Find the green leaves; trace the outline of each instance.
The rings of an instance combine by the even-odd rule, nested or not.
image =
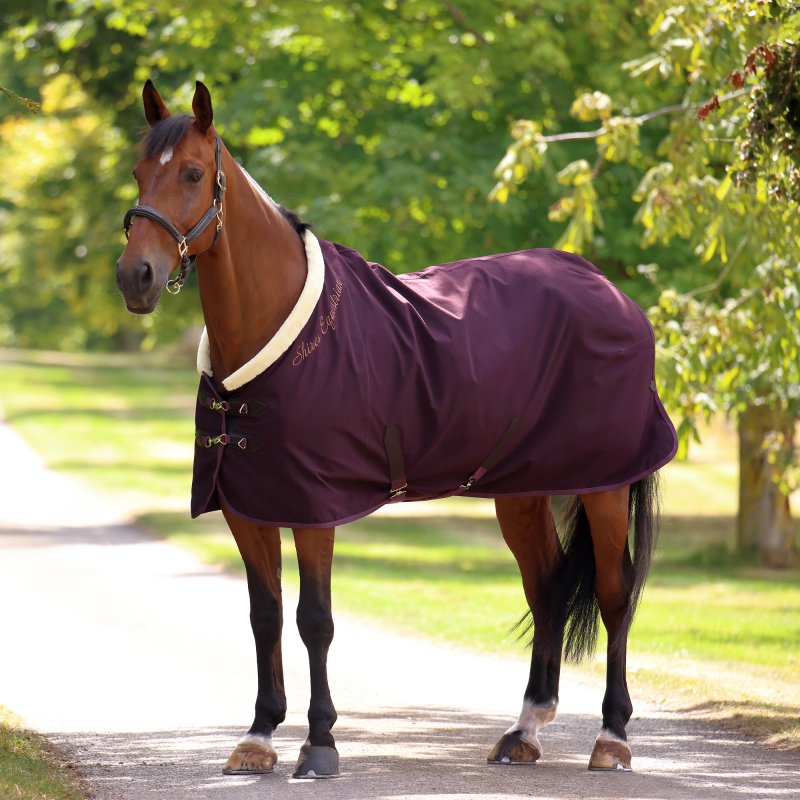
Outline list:
[[[557,182],[572,189],[550,206],[549,220],[564,226],[556,246],[587,251],[602,246],[600,212],[619,207],[612,188],[617,164],[637,171],[632,220],[639,227],[643,248],[662,248],[658,261],[639,268],[640,275],[659,289],[661,295],[649,312],[658,340],[659,387],[678,424],[682,454],[696,431],[696,419],[721,410],[732,414],[755,402],[800,417],[800,288],[800,110],[800,46],[796,45],[800,21],[792,3],[763,3],[756,0],[689,0],[677,6],[663,0],[644,0],[638,8],[649,23],[649,50],[619,65],[630,77],[627,101],[601,91],[579,91],[569,110],[577,122],[601,124],[590,131],[545,127],[551,119],[544,116],[516,123],[513,142],[497,171],[500,181],[493,194],[498,200],[523,186],[531,171],[555,175]],[[521,151],[538,155],[519,170]],[[594,144],[595,160],[586,155],[587,143]],[[617,218],[605,227],[622,224]]]
[[[573,187],[572,193],[560,199],[549,209],[548,218],[552,221],[560,222],[568,221],[567,227],[555,245],[559,249],[579,253],[584,251],[586,244],[593,239],[595,228],[602,228],[603,224],[597,201],[597,194],[593,181],[593,170],[587,161],[580,159],[569,164],[558,173],[556,178],[560,184]]]

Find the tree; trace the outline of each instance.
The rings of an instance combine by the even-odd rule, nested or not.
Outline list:
[[[797,283],[800,247],[800,4],[738,0],[692,1],[676,6],[662,0],[644,0],[638,10],[649,22],[650,52],[621,66],[632,78],[621,101],[600,92],[580,94],[572,105],[572,116],[595,127],[581,131],[552,130],[545,120],[524,120],[514,126],[514,141],[497,169],[493,199],[503,202],[531,173],[549,166],[553,146],[577,141],[594,143],[594,158],[573,160],[557,173],[566,193],[550,208],[551,218],[566,224],[558,245],[573,250],[590,250],[601,233],[606,200],[596,184],[622,164],[635,166],[642,176],[633,196],[645,246],[684,240],[694,249],[685,266],[665,271],[653,262],[637,268],[660,290],[657,302],[650,311],[659,344],[661,388],[678,424],[683,453],[696,432],[697,418],[722,410],[738,416],[741,454],[738,542],[742,552],[757,551],[767,565],[788,565],[797,552],[787,496],[796,476],[795,424],[800,414],[800,294]],[[654,83],[674,98],[669,105],[642,111]],[[643,145],[646,128],[667,123],[655,144]]]
[[[519,0],[442,2],[438,0],[334,2],[311,0],[257,4],[197,0],[189,13],[167,0],[73,0],[59,3],[37,2],[11,2],[0,44],[0,70],[14,76],[13,91],[49,97],[45,117],[58,117],[66,128],[44,119],[26,123],[22,136],[15,107],[2,126],[4,143],[14,139],[16,151],[50,131],[48,163],[18,157],[13,163],[18,189],[4,207],[0,267],[21,288],[35,263],[38,298],[21,289],[10,300],[5,328],[17,343],[43,344],[49,315],[73,330],[72,345],[115,346],[132,335],[148,344],[182,329],[191,312],[171,300],[169,313],[146,323],[125,318],[113,290],[93,298],[91,316],[75,306],[88,282],[110,272],[120,240],[119,222],[135,191],[127,177],[134,159],[135,133],[141,124],[140,88],[147,77],[155,78],[173,108],[187,107],[195,77],[213,83],[217,122],[227,144],[271,194],[312,221],[321,235],[357,246],[369,257],[399,271],[480,253],[517,248],[551,240],[555,226],[546,219],[547,195],[537,187],[524,188],[502,208],[485,203],[496,152],[504,143],[507,119],[524,107],[544,116],[561,118],[557,99],[599,77],[605,91],[617,91],[625,80],[608,66],[621,48],[642,54],[642,21],[630,14],[627,0],[526,3]],[[639,245],[621,228],[607,233],[618,268]],[[62,240],[30,228],[44,218],[71,234]],[[78,131],[91,116],[101,123],[89,138]],[[80,288],[74,302],[66,298],[68,280]],[[66,137],[69,150],[56,146]]]

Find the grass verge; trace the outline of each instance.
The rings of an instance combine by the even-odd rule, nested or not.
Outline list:
[[[766,572],[733,554],[736,471],[733,434],[721,426],[708,432],[705,446],[688,462],[665,469],[667,517],[650,579],[630,638],[629,679],[634,696],[640,692],[697,715],[710,716],[777,746],[800,750],[800,686],[797,680],[800,633],[800,571]],[[239,571],[242,565],[231,538],[218,514],[191,522],[186,511],[190,477],[192,416],[196,378],[191,371],[160,368],[151,357],[99,356],[0,352],[4,377],[3,408],[7,419],[44,455],[50,465],[92,483],[131,509],[144,509],[139,522],[211,561]],[[468,648],[525,658],[524,648],[509,631],[524,609],[517,567],[501,540],[488,503],[461,498],[443,503],[408,504],[413,516],[372,516],[337,531],[334,605],[404,632],[420,634]],[[291,537],[285,536],[283,578],[288,585],[297,584]],[[603,656],[585,669],[602,672]]]
[[[87,796],[83,786],[63,765],[50,744],[40,736],[19,727],[18,721],[12,713],[0,706],[0,797],[16,800],[81,800]]]

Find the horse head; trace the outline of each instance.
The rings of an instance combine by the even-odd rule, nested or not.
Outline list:
[[[175,293],[179,290],[193,258],[213,246],[221,232],[225,178],[220,166],[221,144],[212,124],[213,114],[210,93],[201,82],[197,82],[192,105],[194,116],[172,116],[152,82],[148,79],[143,90],[144,112],[150,128],[141,144],[140,157],[133,171],[139,190],[139,204],[125,215],[125,226],[128,242],[117,264],[117,282],[129,310],[140,315],[154,311],[165,287]],[[179,265],[182,271],[177,279],[169,281],[170,273]]]

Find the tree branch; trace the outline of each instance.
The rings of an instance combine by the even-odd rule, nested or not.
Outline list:
[[[745,236],[740,241],[731,257],[720,272],[716,279],[712,282],[704,286],[692,290],[686,293],[687,297],[692,298],[705,293],[717,291],[738,260],[745,247],[749,242],[749,236]]]
[[[484,35],[470,25],[464,13],[455,3],[450,0],[445,0],[444,5],[450,15],[456,23],[462,27],[467,32],[472,33],[481,44],[486,45],[487,41]]]
[[[641,125],[658,117],[682,112],[695,111],[703,107],[706,103],[693,103],[668,106],[648,112],[639,116],[627,118],[631,121]],[[604,125],[595,130],[582,132],[578,131],[537,137],[537,142],[548,143],[553,143],[565,141],[596,139],[608,132]],[[729,93],[718,98],[720,103],[728,101],[750,93],[754,87],[747,87]]]
[[[34,113],[39,113],[40,109],[40,104],[35,101],[17,94],[1,85],[0,86],[0,93],[4,94],[30,111]]]

